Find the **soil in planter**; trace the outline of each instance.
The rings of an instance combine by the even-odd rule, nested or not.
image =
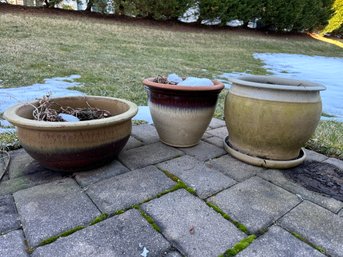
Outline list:
[[[42,99],[39,99],[38,106],[34,108],[33,112],[33,116],[35,120],[43,121],[58,122],[62,122],[69,121],[65,119],[65,115],[69,115],[77,118],[76,121],[82,121],[98,119],[107,118],[112,116],[110,112],[106,110],[102,110],[91,106],[87,103],[88,107],[84,108],[74,108],[67,106],[61,106],[56,103],[50,99],[49,95],[45,95]]]
[[[166,84],[176,85],[178,83],[175,83],[168,81],[167,77],[159,75],[160,76],[158,76],[155,78],[154,78],[153,82],[157,83]]]
[[[312,161],[313,162],[307,162],[295,168],[283,171],[283,174],[295,182],[300,184],[309,190],[320,193],[324,195],[328,196],[340,201],[343,201],[343,171],[331,164]]]

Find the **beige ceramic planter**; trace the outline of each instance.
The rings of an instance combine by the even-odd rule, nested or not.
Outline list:
[[[213,116],[219,94],[225,85],[218,81],[213,81],[214,85],[204,87],[182,86],[172,85],[153,82],[153,78],[143,80],[148,94],[148,103],[154,124],[161,140],[165,144],[177,147],[190,147],[198,144],[209,124]]]
[[[230,147],[240,152],[242,156],[246,154],[248,158],[238,158],[246,162],[251,157],[256,157],[267,160],[284,161],[300,158],[304,159],[304,155],[300,156],[300,150],[313,133],[320,119],[322,107],[320,93],[318,93],[326,88],[319,84],[303,81],[279,78],[270,76],[250,76],[237,79],[232,79],[232,85],[226,98],[225,105],[225,119],[229,134],[228,143]],[[283,164],[283,169],[287,166]]]
[[[129,138],[132,126],[131,119],[137,112],[137,107],[135,104],[125,100],[107,97],[87,96],[83,97],[78,96],[51,99],[61,106],[69,106],[73,108],[77,108],[90,106],[110,111],[113,116],[109,118],[94,120],[75,122],[50,122],[33,120],[32,113],[33,109],[33,105],[37,105],[37,101],[30,104],[20,104],[12,107],[5,111],[4,116],[7,120],[17,127],[17,134],[23,148],[35,159],[41,163],[41,165],[53,170],[68,171],[87,170],[101,165],[114,159],[119,153],[125,145]]]

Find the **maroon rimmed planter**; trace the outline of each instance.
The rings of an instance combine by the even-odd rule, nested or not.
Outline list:
[[[34,120],[32,113],[34,106],[38,106],[38,101],[33,102],[26,104],[21,104],[11,107],[5,111],[4,117],[17,128],[17,135],[23,148],[35,159],[43,166],[49,169],[58,171],[71,172],[83,170],[88,170],[102,165],[116,158],[127,142],[130,136],[132,126],[131,119],[137,112],[137,107],[134,103],[121,99],[108,97],[86,96],[75,96],[50,99],[60,106],[68,106],[74,108],[85,108],[90,105],[90,106],[109,111],[113,116],[108,118],[75,122],[51,122]]]
[[[213,80],[214,86],[182,86],[167,84],[153,82],[154,78],[148,78],[143,81],[148,95],[148,104],[154,124],[159,135],[161,141],[166,144],[176,147],[190,147],[198,144],[200,140],[207,128],[213,116],[218,98],[219,94],[224,87],[223,83]]]

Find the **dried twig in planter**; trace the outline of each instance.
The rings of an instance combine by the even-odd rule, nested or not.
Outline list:
[[[66,121],[58,114],[63,114],[61,113],[72,115],[76,117],[81,121],[88,120],[100,119],[110,117],[112,116],[110,112],[106,110],[102,110],[98,108],[92,107],[87,103],[88,107],[84,108],[73,108],[68,106],[66,107],[61,106],[54,102],[50,100],[50,95],[47,95],[40,99],[38,103],[38,107],[35,107],[33,111],[33,116],[35,120],[43,121],[60,122]]]

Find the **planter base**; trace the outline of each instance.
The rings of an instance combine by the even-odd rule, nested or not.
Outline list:
[[[299,155],[298,158],[291,160],[282,161],[278,160],[273,160],[260,158],[245,154],[231,147],[228,142],[228,137],[227,137],[225,138],[224,139],[224,149],[230,154],[234,157],[244,162],[252,165],[257,166],[273,169],[285,169],[294,167],[300,165],[305,160],[306,156],[306,154],[303,148],[302,147]]]
[[[196,143],[192,144],[176,144],[170,143],[163,141],[160,137],[160,140],[163,144],[174,147],[179,148],[188,148],[198,145],[200,140]]]

